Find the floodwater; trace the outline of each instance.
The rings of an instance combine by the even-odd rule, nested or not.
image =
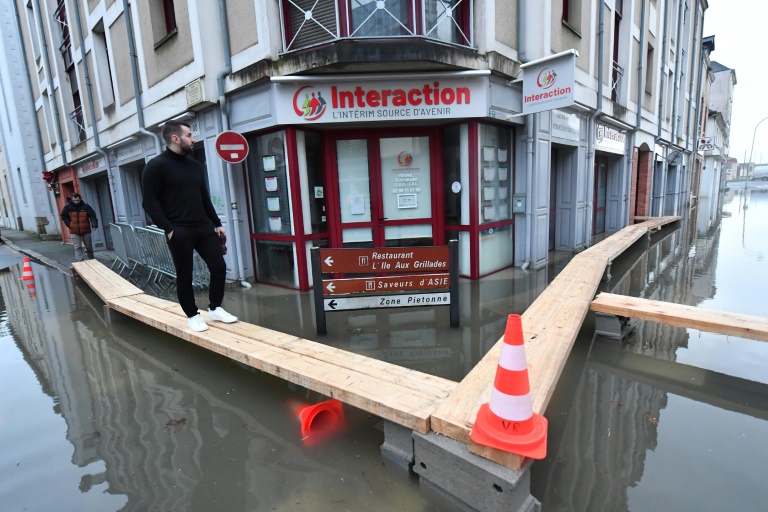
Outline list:
[[[305,447],[293,409],[296,403],[315,403],[323,397],[247,368],[126,318],[106,326],[100,301],[86,286],[74,285],[65,275],[33,263],[35,298],[21,279],[21,256],[0,245],[0,390],[0,502],[4,511],[184,511],[191,510],[272,511],[452,511],[456,508],[380,455],[381,419],[347,407],[344,434]],[[588,315],[549,408],[549,457],[532,465],[532,491],[546,510],[764,510],[768,491],[760,482],[768,467],[768,347],[766,343],[635,321],[633,334],[622,342],[594,336],[594,318]],[[224,306],[244,320],[457,381],[461,379],[501,336],[508,313],[522,313],[571,256],[557,254],[549,268],[535,272],[505,271],[485,279],[461,284],[461,328],[450,329],[447,307],[329,313],[327,336],[315,335],[312,295],[266,286],[228,290]],[[612,265],[613,280],[600,286],[605,291],[768,317],[762,298],[768,282],[764,260],[768,250],[768,190],[725,194],[722,219],[718,205],[700,203],[692,217],[652,237],[649,247],[634,249]]]

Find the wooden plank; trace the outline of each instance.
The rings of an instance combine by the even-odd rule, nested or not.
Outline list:
[[[395,382],[404,387],[421,392],[427,392],[444,398],[454,389],[457,383],[449,380],[427,374],[361,355],[345,351],[319,343],[311,342],[307,345],[307,341],[292,335],[269,329],[242,321],[230,324],[208,321],[207,312],[201,312],[201,316],[213,327],[280,348],[289,348],[298,342],[309,356],[352,370],[363,371],[379,379]],[[168,311],[180,317],[185,317],[180,307],[176,303],[148,295],[132,296],[133,300]]]
[[[738,314],[728,312],[704,309],[696,307],[665,302],[605,293],[601,293],[592,301],[591,309],[600,312],[652,321],[673,326],[691,328],[709,332],[763,341],[768,341],[768,318]]]
[[[454,387],[455,383],[376,360],[370,360],[371,365],[356,366],[347,362],[351,354],[341,350],[241,322],[234,324],[213,323],[208,331],[196,333],[188,329],[186,317],[168,309],[160,309],[134,297],[123,297],[109,301],[110,307],[142,322],[210,350],[281,378],[329,396],[424,434],[430,430],[430,417],[435,408]],[[241,333],[251,333],[260,332],[260,340]],[[414,385],[419,376],[423,377],[421,387]],[[358,362],[368,358],[355,355]]]
[[[72,266],[75,271],[94,291],[105,302],[111,299],[132,295],[143,294],[143,291],[105,266],[97,260],[94,259],[81,262],[75,262]]]
[[[523,331],[525,342],[534,411],[541,414],[545,411],[590,304],[599,284],[608,258],[580,253],[569,264],[531,305],[522,316]],[[489,401],[503,341],[499,340],[444,401],[436,409],[431,419],[432,430],[467,444],[472,452],[512,469],[518,469],[524,460],[518,455],[474,444],[469,437],[480,405]]]

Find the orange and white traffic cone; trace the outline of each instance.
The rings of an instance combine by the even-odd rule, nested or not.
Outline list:
[[[36,297],[34,276],[33,272],[29,258],[25,256],[23,260],[22,276],[20,280],[24,281],[30,293],[31,297]]]
[[[33,272],[29,258],[25,256],[23,260],[23,266],[22,271],[23,269],[21,280],[34,280],[34,276]]]
[[[309,405],[296,401],[291,401],[288,403],[301,424],[302,441],[308,445],[312,445],[343,428],[345,424],[345,420],[342,403],[336,399],[330,399],[313,405]]]
[[[520,315],[509,315],[504,337],[501,354],[490,402],[482,405],[479,411],[470,436],[475,443],[535,459],[542,459],[546,457],[548,421],[544,416],[533,413],[521,319]]]

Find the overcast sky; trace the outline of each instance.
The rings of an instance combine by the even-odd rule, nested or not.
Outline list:
[[[737,82],[734,94],[734,107],[730,137],[730,156],[737,158],[739,162],[748,160],[756,125],[762,119],[768,116],[768,61],[765,57],[765,49],[768,42],[768,0],[709,0],[709,7],[705,13],[704,36],[715,35],[715,49],[710,58],[736,71]],[[753,160],[757,162],[768,162],[768,119],[758,127],[756,134]]]

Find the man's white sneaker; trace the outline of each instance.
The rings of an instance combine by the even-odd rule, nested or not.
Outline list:
[[[230,314],[221,307],[217,307],[216,309],[208,311],[208,317],[210,320],[219,321],[225,323],[233,323],[239,320],[235,316]]]
[[[203,319],[199,313],[198,314],[188,319],[188,324],[190,329],[196,332],[200,332],[208,330],[208,326]]]

